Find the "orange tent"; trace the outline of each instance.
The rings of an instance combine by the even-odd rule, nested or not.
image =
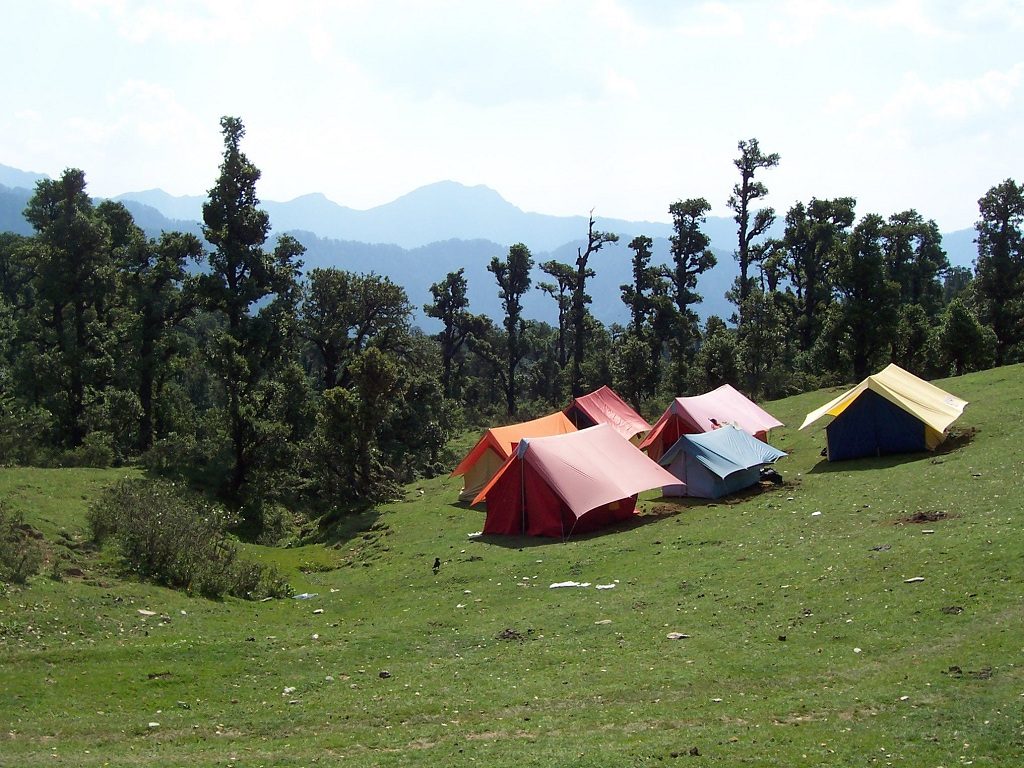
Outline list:
[[[512,454],[519,441],[528,437],[541,437],[576,432],[576,428],[563,413],[558,412],[530,421],[493,428],[487,430],[451,474],[453,476],[464,475],[464,486],[459,495],[459,501],[470,501],[478,494]]]

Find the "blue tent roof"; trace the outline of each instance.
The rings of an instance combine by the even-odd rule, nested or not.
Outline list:
[[[727,425],[709,432],[683,435],[658,461],[664,466],[668,466],[679,453],[687,453],[714,474],[723,479],[734,472],[749,469],[773,462],[788,455],[753,437],[735,426]]]

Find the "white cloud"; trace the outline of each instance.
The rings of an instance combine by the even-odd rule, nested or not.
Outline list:
[[[73,6],[94,18],[109,20],[120,35],[131,42],[139,44],[154,41],[214,44],[232,41],[239,43],[251,43],[268,33],[277,34],[304,17],[297,6],[272,0],[176,0],[170,3],[157,0],[73,0]]]
[[[640,97],[640,89],[635,81],[614,70],[609,69],[605,76],[605,89],[609,98],[613,100],[619,100],[634,101]]]
[[[1024,28],[1024,0],[970,0],[972,2],[960,4],[958,10],[961,16],[966,20],[976,23],[993,22],[1016,29]]]
[[[846,4],[841,13],[848,22],[861,23],[883,30],[901,30],[919,37],[934,38],[952,38],[958,36],[959,32],[940,24],[935,17],[940,4],[923,0],[888,0],[879,3],[859,2],[853,1]]]
[[[767,21],[767,29],[772,39],[778,44],[786,46],[801,46],[815,39],[824,21],[835,15],[834,4],[826,0],[787,0],[778,6],[777,15]]]
[[[888,130],[893,136],[908,137],[925,125],[932,125],[936,122],[953,125],[978,124],[979,129],[983,129],[985,120],[1019,102],[1019,92],[1024,73],[1024,62],[1003,71],[992,70],[973,78],[957,78],[931,83],[915,72],[905,74],[896,88],[882,106],[858,121],[861,132]]]

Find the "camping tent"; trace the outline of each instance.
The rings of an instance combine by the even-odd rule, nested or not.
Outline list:
[[[459,496],[459,500],[466,501],[473,499],[501,467],[513,452],[516,443],[526,437],[538,437],[575,432],[576,428],[560,411],[531,421],[488,429],[450,475],[453,476],[464,475],[464,486]]]
[[[651,429],[651,425],[637,413],[611,389],[605,385],[589,394],[575,398],[563,412],[570,421],[579,429],[591,427],[602,423],[610,425],[620,434],[628,440]]]
[[[830,461],[898,453],[932,450],[944,440],[946,430],[962,413],[968,403],[917,377],[894,364],[890,364],[879,373],[868,377],[853,388],[807,415],[800,429],[805,428],[826,414],[834,417],[826,428],[827,454]]]
[[[663,488],[664,496],[691,496],[716,499],[756,484],[759,479],[761,467],[787,455],[736,427],[730,425],[710,432],[682,435],[672,447],[662,455],[658,463],[667,468],[680,482]]]
[[[474,504],[486,500],[487,506],[484,534],[520,534],[566,538],[573,533],[591,531],[633,516],[638,492],[675,482],[675,478],[648,458],[607,424],[564,435],[522,439],[515,453],[474,500]]]
[[[726,424],[733,424],[761,440],[766,440],[768,430],[784,425],[730,385],[725,384],[710,392],[697,396],[676,398],[666,410],[639,447],[647,452],[652,459],[657,460],[677,441],[680,435],[707,432]]]

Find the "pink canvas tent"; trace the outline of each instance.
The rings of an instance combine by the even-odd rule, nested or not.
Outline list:
[[[697,396],[676,398],[666,410],[639,447],[646,451],[650,458],[657,461],[665,451],[672,447],[681,435],[707,432],[727,424],[732,424],[761,440],[766,442],[768,430],[784,425],[730,385],[726,384],[710,392]]]
[[[595,530],[633,515],[638,494],[642,491],[676,483],[676,478],[648,458],[607,424],[564,435],[523,439],[512,456],[472,503],[487,501],[487,512],[483,533],[490,534],[545,536],[566,538],[572,534]]]
[[[651,425],[624,401],[609,387],[603,386],[594,392],[575,398],[563,412],[566,416],[579,430],[601,424],[607,424],[628,440],[630,440],[651,429]]]
[[[464,475],[464,486],[459,496],[459,501],[469,501],[477,495],[511,455],[517,443],[525,437],[537,437],[576,432],[576,427],[560,412],[556,412],[530,421],[488,429],[450,475],[454,476]]]

